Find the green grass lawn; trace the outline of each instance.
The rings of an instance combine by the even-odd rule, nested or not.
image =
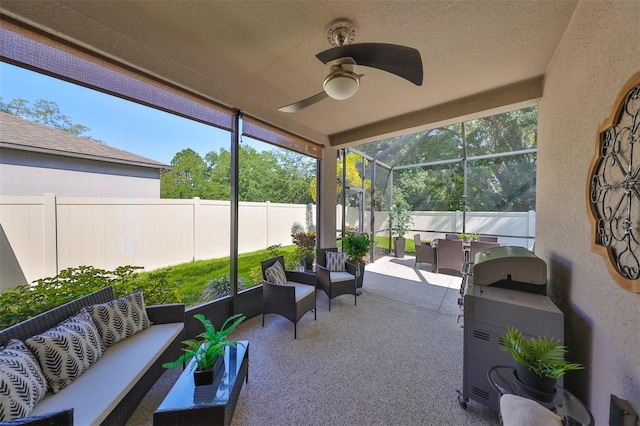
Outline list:
[[[375,237],[376,246],[380,249],[384,249],[393,250],[393,237],[391,243],[391,248],[389,245],[389,237]],[[413,238],[405,238],[405,252],[409,254],[415,254],[415,243]]]
[[[187,306],[192,306],[202,302],[201,294],[203,290],[211,280],[222,277],[229,276],[230,266],[230,257],[190,262],[143,273],[138,274],[142,277],[153,272],[166,272],[167,281],[177,287],[183,303]],[[262,278],[260,265],[260,261],[279,255],[285,256],[286,262],[290,262],[294,255],[295,245],[273,248],[239,255],[238,270],[238,277],[244,281],[245,288],[248,288],[260,282]]]
[[[201,295],[203,291],[211,280],[229,276],[230,266],[230,257],[189,262],[148,272],[142,272],[138,274],[142,279],[148,274],[160,272],[166,273],[167,282],[177,288],[183,303],[187,306],[192,306],[204,302]],[[238,270],[238,276],[244,284],[240,290],[252,287],[261,281],[262,277],[260,266],[260,261],[279,255],[283,255],[288,268],[292,268],[296,262],[294,251],[295,245],[272,248],[239,255]],[[378,248],[388,249],[388,237],[376,237],[375,240]],[[405,252],[411,254],[415,253],[414,239],[406,239]]]

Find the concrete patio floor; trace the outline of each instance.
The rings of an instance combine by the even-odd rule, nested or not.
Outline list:
[[[398,258],[391,256],[384,256],[365,266],[363,291],[369,291],[381,296],[406,303],[436,312],[455,317],[462,312],[458,304],[459,293],[462,277],[453,275],[455,271],[444,270],[439,273],[431,272],[431,265],[424,263],[415,268],[415,257],[407,255],[403,258]]]

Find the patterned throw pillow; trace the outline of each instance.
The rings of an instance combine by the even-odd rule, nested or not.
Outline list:
[[[103,304],[94,305],[86,308],[94,322],[104,345],[106,349],[119,341],[131,336],[138,332],[148,328],[151,324],[146,312],[142,291],[141,289],[131,294],[111,301]]]
[[[267,281],[277,284],[287,284],[286,274],[280,262],[276,261],[274,264],[265,270],[265,274]]]
[[[326,258],[327,268],[332,272],[342,272],[346,271],[345,266],[346,257],[345,253],[339,252],[326,252]]]
[[[36,405],[47,392],[47,383],[44,375],[37,361],[23,342],[12,338],[4,349],[0,350],[0,421],[9,420],[28,416]]]
[[[52,391],[56,393],[68,385],[85,371],[103,355],[104,347],[97,330],[88,312],[83,308],[79,313],[39,335],[33,336],[25,341],[26,345],[34,352]]]

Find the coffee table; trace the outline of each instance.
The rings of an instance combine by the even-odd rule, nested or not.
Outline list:
[[[227,347],[225,351],[225,374],[219,385],[195,386],[193,377],[192,360],[187,366],[163,401],[153,415],[153,426],[174,425],[200,425],[204,424],[221,425],[230,425],[243,382],[248,382],[249,341],[237,341],[235,348]]]

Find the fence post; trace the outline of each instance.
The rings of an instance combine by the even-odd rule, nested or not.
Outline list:
[[[200,259],[200,240],[199,235],[201,234],[200,230],[201,224],[201,218],[200,197],[193,197],[192,201],[193,203],[193,253],[192,253],[194,261]]]
[[[271,205],[270,201],[266,201],[265,204],[266,234],[266,247],[270,247],[271,245],[269,229],[270,219],[270,211]]]
[[[58,264],[57,229],[57,199],[54,193],[45,193],[43,196],[43,228],[44,272],[45,276],[55,276],[59,273]]]

